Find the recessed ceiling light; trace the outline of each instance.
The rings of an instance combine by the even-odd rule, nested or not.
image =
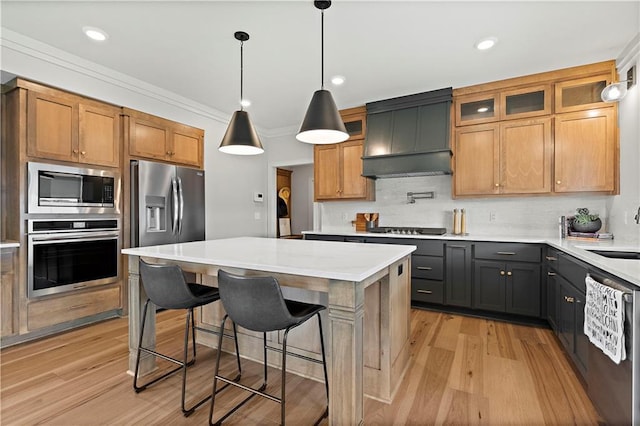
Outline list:
[[[245,98],[240,101],[241,106],[244,107],[249,107],[251,105],[251,101],[250,100]]]
[[[492,48],[497,42],[497,38],[493,37],[488,37],[483,39],[476,43],[475,47],[479,50],[487,50]]]
[[[340,75],[336,75],[331,78],[332,85],[333,84],[337,86],[341,85],[345,83],[346,79],[345,77]]]
[[[82,28],[82,29],[86,36],[95,41],[104,41],[108,38],[108,34],[104,31],[98,28],[86,26]]]

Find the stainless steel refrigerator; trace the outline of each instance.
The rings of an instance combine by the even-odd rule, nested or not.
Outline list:
[[[131,227],[131,246],[136,247],[204,240],[205,232],[204,171],[200,170],[140,160],[131,161]]]

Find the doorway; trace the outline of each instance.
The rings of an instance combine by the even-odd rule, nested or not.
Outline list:
[[[291,166],[280,166],[276,168],[276,176],[275,195],[276,205],[275,224],[276,236],[280,238],[302,238],[302,232],[313,229],[314,222],[313,189],[313,164],[304,164]]]

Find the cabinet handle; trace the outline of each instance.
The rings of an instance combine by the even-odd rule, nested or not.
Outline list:
[[[557,261],[557,258],[552,256],[545,256],[546,260],[551,261]]]
[[[512,252],[499,251],[497,252],[496,253],[496,254],[501,255],[515,255],[518,253]]]
[[[466,248],[466,246],[462,245],[447,245],[447,247],[456,248]]]
[[[573,297],[564,296],[565,301],[569,303],[574,303],[574,301],[575,301]]]
[[[507,274],[507,276],[512,276],[512,272],[510,271],[508,271]]]
[[[431,294],[434,292],[427,290],[417,290],[417,293],[427,294]]]
[[[554,272],[547,272],[547,275],[550,276],[555,276],[558,275]]]
[[[504,276],[505,275],[505,271],[501,270],[500,273],[501,276]]]
[[[434,268],[430,267],[422,267],[420,266],[416,268],[419,270],[431,270]]]

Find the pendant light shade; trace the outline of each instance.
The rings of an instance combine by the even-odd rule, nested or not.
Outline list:
[[[330,92],[324,89],[324,10],[330,7],[332,1],[314,1],[315,7],[321,10],[321,89],[315,92],[310,103],[304,118],[299,133],[295,136],[299,141],[314,144],[329,144],[341,142],[347,140],[349,136]]]
[[[264,152],[263,148],[257,133],[250,120],[248,113],[244,111],[241,102],[241,110],[235,111],[231,119],[226,132],[219,147],[220,151],[228,154],[241,155],[253,155],[260,154]],[[241,49],[240,99],[243,100],[243,43],[249,39],[249,35],[245,32],[239,31],[234,34],[235,38],[241,42]]]

